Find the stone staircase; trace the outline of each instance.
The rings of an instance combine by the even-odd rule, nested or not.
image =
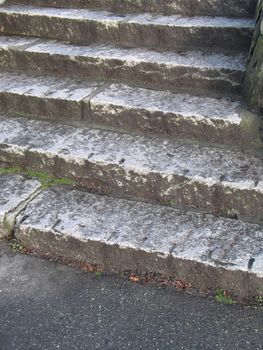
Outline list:
[[[263,186],[262,117],[248,111],[240,93],[254,27],[253,15],[257,1],[227,0],[167,0],[56,0],[9,0],[0,7],[0,161],[2,166],[33,169],[73,180],[78,188],[59,187],[42,191],[16,215],[14,233],[26,246],[46,252],[96,264],[109,271],[136,270],[164,273],[187,281],[199,288],[225,288],[243,295],[263,294]]]

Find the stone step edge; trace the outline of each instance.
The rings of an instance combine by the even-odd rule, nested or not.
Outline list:
[[[244,108],[240,108],[240,102],[231,100],[200,97],[188,94],[173,93],[139,88],[133,88],[123,84],[111,84],[91,81],[86,82],[70,79],[65,79],[50,77],[43,77],[17,73],[4,72],[0,74],[0,112],[5,113],[11,113],[28,116],[51,119],[55,121],[64,121],[73,125],[87,125],[125,132],[146,133],[175,138],[220,144],[241,145],[249,147],[261,147],[260,128],[260,118],[255,114],[249,112]]]
[[[69,9],[62,9],[24,6],[0,7],[1,32],[14,35],[19,34],[57,39],[68,40],[73,42],[88,43],[94,42],[113,43],[123,47],[145,47],[184,50],[196,48],[219,48],[223,50],[243,51],[248,52],[253,35],[254,23],[253,19],[232,19],[216,17],[190,17],[182,18],[178,16],[155,16],[151,14],[139,15],[113,15],[109,12]],[[38,26],[33,25],[38,17]]]
[[[63,42],[31,38],[0,36],[0,49],[1,67],[5,69],[36,74],[60,75],[79,78],[92,78],[125,83],[152,89],[177,91],[177,90],[197,92],[204,95],[217,95],[221,96],[227,93],[239,93],[245,70],[246,57],[242,54],[230,55],[211,53],[205,55],[200,51],[180,52],[157,52],[146,49],[122,49],[107,45],[78,46]]]
[[[81,186],[101,194],[105,194],[128,198],[180,208],[190,208],[205,212],[227,217],[240,218],[253,222],[262,222],[263,192],[263,166],[261,153],[247,152],[225,148],[211,147],[204,145],[167,140],[161,140],[154,137],[123,134],[119,133],[87,128],[76,128],[66,125],[6,116],[1,116],[0,145],[0,163],[8,167],[19,166],[24,169],[29,169],[46,172],[53,176],[71,179]]]
[[[237,6],[233,0],[225,0],[223,5],[220,0],[212,5],[206,1],[191,3],[187,0],[183,1],[170,1],[166,3],[162,1],[152,1],[148,0],[139,2],[129,0],[120,2],[111,1],[99,0],[87,3],[82,0],[74,0],[74,3],[64,0],[9,0],[4,3],[7,5],[24,5],[50,7],[60,7],[81,8],[86,7],[95,10],[101,9],[102,10],[107,10],[113,12],[151,12],[162,13],[166,15],[173,14],[193,16],[198,15],[203,15],[220,16],[227,15],[227,17],[253,17],[256,6],[256,0],[250,0],[246,9],[244,4]],[[227,14],[226,11],[230,11]]]
[[[243,297],[248,297],[263,294],[263,279],[262,254],[260,256],[260,245],[263,235],[263,228],[257,225],[249,224],[234,220],[218,218],[193,212],[185,213],[181,211],[147,204],[99,196],[70,189],[52,188],[41,193],[30,202],[17,218],[14,233],[15,237],[27,248],[65,258],[97,265],[105,271],[111,272],[130,271],[153,272],[171,276],[189,283],[198,289],[203,291],[220,288],[236,293]],[[87,215],[86,206],[90,208]]]

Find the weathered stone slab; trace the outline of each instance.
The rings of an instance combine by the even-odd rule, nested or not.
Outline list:
[[[1,33],[6,34],[25,35],[52,38],[84,43],[98,42],[118,44],[127,47],[136,47],[167,48],[179,50],[184,50],[206,48],[217,48],[231,50],[248,50],[253,36],[254,20],[250,19],[230,19],[221,17],[183,17],[174,15],[170,16],[161,16],[145,14],[135,16],[127,15],[114,15],[109,12],[72,9],[60,9],[44,7],[20,6],[0,7]]]
[[[45,6],[82,8],[101,9],[118,12],[159,12],[167,15],[178,14],[191,16],[198,15],[203,15],[237,17],[252,17],[254,14],[256,6],[256,0],[249,0],[245,1],[235,0],[223,0],[225,1],[217,0],[167,0],[166,1],[160,0],[90,0],[76,0],[72,1],[64,0],[6,0],[5,4]]]
[[[19,37],[0,37],[0,66],[5,69],[9,69],[32,72],[39,74],[61,74],[83,78],[92,78],[132,83],[138,86],[159,89],[168,89],[174,91],[182,89],[203,91],[207,94],[222,92],[239,92],[246,65],[246,55],[242,54],[230,55],[195,52],[194,51],[177,53],[173,52],[160,52],[144,49],[122,49],[107,45],[78,46],[56,41],[41,40],[37,43],[31,38],[33,44],[23,50],[17,48]]]
[[[12,6],[8,7],[1,7],[0,10],[1,33],[26,35],[60,39],[87,43],[94,42],[118,42],[118,31],[120,22],[130,18],[124,15],[114,15],[106,11],[96,11],[73,9],[66,9],[47,8],[28,6]]]
[[[228,219],[218,218],[208,215],[142,203],[100,196],[79,191],[60,188],[53,188],[43,192],[29,204],[24,212],[18,216],[15,235],[27,247],[76,260],[86,261],[90,263],[97,264],[108,271],[138,270],[148,272],[156,272],[170,275],[189,282],[194,286],[203,290],[210,288],[221,288],[239,293],[244,296],[259,295],[263,293],[263,276],[262,251],[263,231],[261,226]],[[251,264],[251,258],[254,262],[252,268],[248,268]]]
[[[97,90],[101,83],[92,81],[85,82],[66,78],[62,79],[45,76],[34,76],[27,74],[23,74],[7,72],[0,72],[0,110],[3,112],[24,114],[55,119],[77,120],[81,120],[83,111],[82,100],[91,95]]]
[[[133,18],[125,22],[120,24],[120,41],[123,46],[139,46],[165,48],[181,50],[187,50],[205,48],[211,49],[216,48],[231,50],[242,50],[247,51],[250,46],[253,34],[254,24],[254,20],[244,19],[230,19],[222,17],[195,17],[167,16],[157,16],[146,13]]]
[[[1,72],[0,77],[0,111],[56,120],[64,120],[73,124],[78,123],[86,124],[129,131],[148,132],[167,135],[181,139],[208,141],[213,143],[257,146],[261,145],[260,132],[262,124],[260,119],[254,114],[248,112],[241,108],[241,103],[230,99],[205,98],[187,94],[177,94],[166,91],[157,91],[130,87],[122,84],[104,85],[100,82],[57,78],[49,76],[43,76],[5,72]]]
[[[25,207],[28,200],[36,194],[41,185],[39,181],[26,178],[24,176],[13,174],[1,174],[0,177],[0,238],[10,234],[14,226],[14,222],[16,217],[20,212]]]
[[[260,117],[247,111],[241,107],[241,102],[225,98],[220,99],[196,96],[187,94],[176,94],[165,91],[157,91],[130,87],[122,84],[114,84],[106,88],[84,104],[84,113],[87,120],[95,125],[102,125],[106,127],[113,127],[118,129],[149,132],[167,135],[181,139],[187,139],[196,140],[222,144],[232,144],[236,145],[240,144],[261,145],[261,128],[263,124]]]
[[[39,121],[1,116],[0,145],[0,161],[9,165],[13,164],[45,171],[59,177],[67,177],[75,180],[84,186],[102,193],[113,193],[120,196],[130,196],[177,207],[191,207],[225,216],[244,217],[250,220],[262,222],[263,194],[263,162],[261,154],[248,153],[229,149],[209,147],[201,144],[194,144],[148,137],[138,136],[85,128],[76,128]]]

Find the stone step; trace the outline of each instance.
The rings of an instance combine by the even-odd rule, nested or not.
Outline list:
[[[0,161],[2,165],[11,166],[19,166],[47,172],[55,176],[73,179],[79,184],[99,193],[112,194],[118,196],[141,199],[174,207],[182,208],[187,207],[224,216],[229,216],[258,222],[262,222],[263,194],[263,159],[262,152],[256,153],[240,151],[228,148],[209,147],[197,143],[193,144],[184,142],[165,140],[154,137],[138,136],[87,128],[77,128],[61,124],[18,118],[3,115],[0,119],[1,126],[0,133]]]
[[[85,115],[84,108],[85,104],[84,100],[87,99],[87,103],[86,111],[88,107],[89,100],[102,85],[102,82],[94,81],[87,81],[75,80],[67,78],[63,79],[50,76],[33,76],[28,74],[5,72],[0,72],[0,111],[5,112],[11,112],[15,114],[28,115],[34,115],[38,117],[50,118],[55,120],[76,121],[81,121]]]
[[[199,15],[214,16],[241,17],[254,17],[257,0],[206,0],[182,0],[135,0],[76,0],[72,1],[64,0],[6,0],[5,5],[25,5],[50,7],[75,8],[101,9],[119,13],[136,12],[146,12],[161,13],[165,15],[180,15],[195,16]]]
[[[122,84],[104,84],[98,81],[84,81],[58,78],[47,76],[35,76],[27,74],[6,72],[0,72],[0,112],[29,115],[56,120],[63,120],[74,125],[78,124],[101,127],[111,130],[116,130],[150,133],[181,139],[197,140],[203,142],[260,147],[262,143],[261,139],[262,121],[258,116],[247,111],[240,101],[227,98],[220,98],[200,97],[188,94],[173,93],[166,91],[158,91],[132,87]]]
[[[203,48],[226,50],[249,50],[253,33],[254,19],[237,19],[221,17],[183,17],[174,15],[168,16],[155,15],[150,13],[135,15],[129,14],[119,15],[104,11],[93,11],[85,9],[76,9],[23,6],[9,6],[0,8],[1,33],[6,34],[36,36],[85,43],[110,43],[125,47],[144,47],[183,50],[190,50]]]
[[[158,52],[142,48],[128,49],[122,49],[107,45],[76,46],[64,42],[41,40],[34,38],[12,37],[0,36],[0,68],[24,71],[40,74],[50,74],[74,77],[99,79],[111,81],[120,81],[138,86],[160,90],[165,89],[174,91],[183,90],[199,92],[203,91],[207,94],[221,93],[239,93],[246,66],[246,55],[242,54],[230,55],[196,52]]]
[[[187,94],[173,93],[165,91],[157,91],[139,88],[135,88],[122,84],[112,84],[89,100],[90,110],[90,116],[87,112],[87,120],[96,125],[112,128],[126,130],[147,132],[159,134],[172,137],[176,139],[196,140],[202,142],[260,147],[263,145],[263,121],[258,115],[251,113],[244,107],[240,101],[228,98],[219,98],[203,97]]]
[[[262,295],[263,291],[263,259],[262,250],[263,230],[262,226],[246,223],[241,221],[215,217],[194,212],[171,209],[166,207],[96,195],[74,189],[58,188],[51,188],[38,195],[17,218],[14,235],[28,248],[77,261],[86,262],[97,265],[100,270],[113,272],[130,271],[153,272],[175,277],[177,279],[190,283],[193,287],[206,291],[210,289],[224,289],[244,297]]]

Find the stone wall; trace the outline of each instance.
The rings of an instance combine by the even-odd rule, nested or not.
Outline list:
[[[254,36],[252,44],[248,66],[244,83],[244,92],[248,103],[250,108],[255,111],[263,113],[263,0],[259,0],[258,3],[256,15],[257,22]]]

